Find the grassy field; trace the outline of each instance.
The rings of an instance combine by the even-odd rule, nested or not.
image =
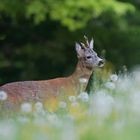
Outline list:
[[[128,74],[121,74],[117,75],[115,74],[111,74],[100,80],[97,78],[94,82],[93,87],[90,95],[85,92],[81,92],[78,96],[69,96],[64,100],[60,100],[56,107],[55,104],[51,104],[48,108],[43,104],[39,102],[33,104],[25,102],[21,106],[21,111],[17,113],[11,115],[6,112],[4,117],[0,117],[0,140],[139,140],[140,138],[140,70],[136,70]],[[2,104],[6,99],[6,95],[0,92],[0,103]],[[3,112],[5,110],[0,110]]]

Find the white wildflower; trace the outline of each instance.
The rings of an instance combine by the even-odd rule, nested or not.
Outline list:
[[[8,122],[5,121],[1,122],[0,123],[0,139],[10,140],[15,139],[16,131],[17,131],[16,127],[14,123],[7,120]]]
[[[32,105],[29,103],[23,103],[21,106],[21,111],[27,113],[31,112],[32,110]]]
[[[97,95],[95,94],[105,96],[108,94],[107,90],[102,89],[98,91],[94,94]]]
[[[58,121],[58,118],[56,114],[52,113],[53,114],[49,114],[48,113],[47,118],[49,122],[54,122]]]
[[[115,89],[115,84],[112,82],[106,82],[105,85],[105,87],[112,90]]]
[[[7,99],[7,97],[8,97],[6,92],[4,91],[0,91],[0,100],[3,101]]]
[[[44,116],[45,115],[45,111],[43,107],[43,104],[40,102],[36,102],[35,105],[35,109],[36,113],[35,111],[34,114],[37,118],[38,114],[40,117],[40,115]]]
[[[71,105],[73,107],[78,107],[79,105],[80,104],[76,101],[74,102],[72,102]]]
[[[67,103],[63,101],[62,100],[59,104],[59,107],[62,108],[66,108],[67,107]]]
[[[59,117],[54,113],[50,114],[48,114],[47,117],[47,121],[53,125],[55,126],[59,126],[58,127],[62,125],[62,122],[60,118],[59,120]]]
[[[42,110],[43,108],[43,104],[40,102],[36,102],[35,105],[35,109],[38,110]]]
[[[140,113],[139,107],[140,105],[140,92],[138,91],[134,93],[133,93],[130,95],[131,105],[132,110],[137,113]]]
[[[87,83],[89,81],[85,78],[80,78],[79,81],[81,84]]]
[[[90,101],[89,100],[89,96],[87,92],[83,92],[81,93],[80,93],[78,97],[81,101],[86,102]]]
[[[133,76],[136,82],[139,83],[140,81],[140,68],[138,68],[133,72]]]
[[[76,101],[76,97],[74,96],[69,96],[68,99],[69,97],[69,101],[74,102]]]
[[[94,113],[95,115],[99,115],[99,116],[104,118],[105,117],[106,117],[111,113],[113,104],[114,104],[114,100],[112,96],[105,94],[107,93],[101,92],[96,93],[93,97],[93,107],[91,108],[94,108]]]
[[[124,92],[128,92],[129,89],[133,86],[132,81],[132,79],[128,78],[119,78],[119,79],[116,84],[117,87],[115,88]]]
[[[118,80],[118,76],[116,74],[112,74],[110,77],[110,78],[112,82],[116,82]]]

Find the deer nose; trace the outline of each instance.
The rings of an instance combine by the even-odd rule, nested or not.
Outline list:
[[[105,63],[105,60],[101,59],[100,58],[98,65],[99,67],[103,67]]]

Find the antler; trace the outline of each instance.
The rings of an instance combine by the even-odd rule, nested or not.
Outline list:
[[[82,48],[85,49],[86,47],[86,45],[84,43],[80,42]]]
[[[94,45],[94,42],[93,37],[89,43],[87,36],[84,35],[85,40],[86,42],[86,46],[92,49],[93,49]]]
[[[84,35],[84,38],[86,42],[87,47],[89,47],[90,46],[87,36]]]
[[[91,48],[91,45],[93,49],[93,40],[92,38],[91,42],[89,42],[87,36],[84,35],[85,43],[81,42],[80,43],[80,44],[83,49],[87,49],[85,48],[87,47]]]

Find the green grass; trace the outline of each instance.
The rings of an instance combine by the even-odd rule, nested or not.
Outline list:
[[[0,140],[133,140],[140,140],[140,71],[135,71],[129,74],[113,75],[105,76],[105,78],[96,78],[93,85],[91,89],[91,93],[89,96],[85,93],[81,93],[80,96],[75,96],[69,97],[65,100],[60,100],[58,105],[56,107],[50,106],[53,107],[49,110],[44,105],[39,102],[35,104],[27,103],[22,104],[21,111],[11,115],[6,112],[4,117],[0,116]],[[4,100],[0,102],[1,104]],[[4,111],[2,109],[2,114]]]

